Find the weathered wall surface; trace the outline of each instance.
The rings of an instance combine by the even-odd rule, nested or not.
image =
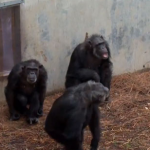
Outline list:
[[[127,72],[132,72],[136,70],[142,69],[143,65],[149,63],[150,59],[150,18],[149,14],[150,10],[150,0],[80,0],[74,0],[70,1],[66,0],[25,0],[25,3],[21,5],[21,26],[22,38],[21,36],[22,44],[22,56],[23,60],[34,58],[38,59],[42,63],[44,64],[48,72],[49,77],[48,84],[48,92],[63,88],[65,79],[65,75],[68,65],[70,57],[74,47],[80,42],[84,40],[86,31],[90,34],[95,33],[99,33],[103,35],[109,42],[112,54],[112,60],[114,64],[114,74],[119,74]],[[0,0],[0,2],[5,1],[9,1],[7,0]]]

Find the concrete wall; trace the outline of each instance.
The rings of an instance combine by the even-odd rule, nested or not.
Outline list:
[[[149,15],[150,5],[150,0],[80,0],[25,0],[25,3],[21,5],[21,26],[22,38],[21,36],[22,44],[22,59],[24,60],[32,58],[36,58],[42,63],[44,64],[47,69],[49,77],[48,84],[48,92],[53,91],[62,88],[64,85],[65,75],[68,65],[69,59],[74,47],[80,42],[84,40],[86,31],[90,34],[96,33],[100,33],[105,36],[106,40],[110,43],[110,46],[112,54],[112,60],[114,64],[114,74],[119,74],[127,72],[132,72],[136,70],[142,69],[143,65],[150,61],[150,19]],[[0,2],[5,1],[10,1],[8,0],[0,0]]]

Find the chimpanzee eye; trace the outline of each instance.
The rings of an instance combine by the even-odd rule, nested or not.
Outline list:
[[[95,46],[98,47],[100,46],[103,47],[105,46],[105,43],[99,43]]]
[[[37,72],[39,70],[36,68],[27,68],[27,71],[30,72]]]
[[[99,43],[96,45],[97,47],[101,45],[101,43]]]
[[[33,71],[37,72],[39,70],[37,69],[33,69]]]

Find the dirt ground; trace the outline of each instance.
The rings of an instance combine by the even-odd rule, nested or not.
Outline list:
[[[100,142],[99,150],[150,150],[150,72],[144,72],[142,73],[137,73],[120,75],[113,78],[112,85],[111,94],[112,102],[101,108],[100,107],[101,115],[102,138]],[[39,124],[30,126],[26,123],[24,118],[16,122],[10,122],[8,119],[9,115],[6,103],[0,104],[0,150],[59,150],[63,147],[57,143],[48,136],[43,129],[44,127],[44,122],[54,100],[63,93],[58,93],[46,98],[44,109],[44,116],[40,120]],[[91,134],[87,127],[85,130],[83,147],[84,145],[84,150],[89,150],[89,147],[91,139]]]

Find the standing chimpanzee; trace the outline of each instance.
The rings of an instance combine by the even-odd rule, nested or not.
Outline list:
[[[10,120],[19,120],[21,115],[27,115],[27,122],[31,124],[37,123],[38,121],[38,117],[42,116],[43,114],[43,105],[45,97],[47,80],[47,72],[44,67],[44,66],[40,64],[37,60],[32,59],[22,62],[21,62],[14,66],[11,71],[8,77],[8,83],[6,87],[5,88],[5,94],[7,103],[9,108],[10,116]],[[26,106],[29,105],[29,108]]]
[[[45,124],[45,130],[49,135],[51,137],[57,141],[65,146],[66,150],[82,150],[83,134],[83,130],[88,124],[93,135],[97,132],[97,137],[93,137],[92,141],[91,142],[91,150],[97,150],[99,140],[100,136],[100,128],[95,126],[95,121],[97,125],[98,123],[99,125],[99,112],[100,111],[96,110],[98,113],[95,114],[93,109],[93,105],[97,105],[96,109],[98,109],[98,107],[99,103],[103,103],[109,95],[109,90],[108,88],[103,86],[101,83],[97,83],[93,81],[90,81],[83,83],[73,87],[67,89],[64,94],[55,101],[47,117]]]
[[[112,63],[110,60],[111,55],[110,52],[109,46],[106,40],[102,36],[95,34],[90,37],[91,38],[86,38],[84,42],[78,45],[73,52],[71,57],[70,62],[66,76],[66,80],[65,84],[66,88],[85,82],[89,80],[93,80],[96,82],[101,82],[102,84],[110,89],[110,85],[112,76]]]

